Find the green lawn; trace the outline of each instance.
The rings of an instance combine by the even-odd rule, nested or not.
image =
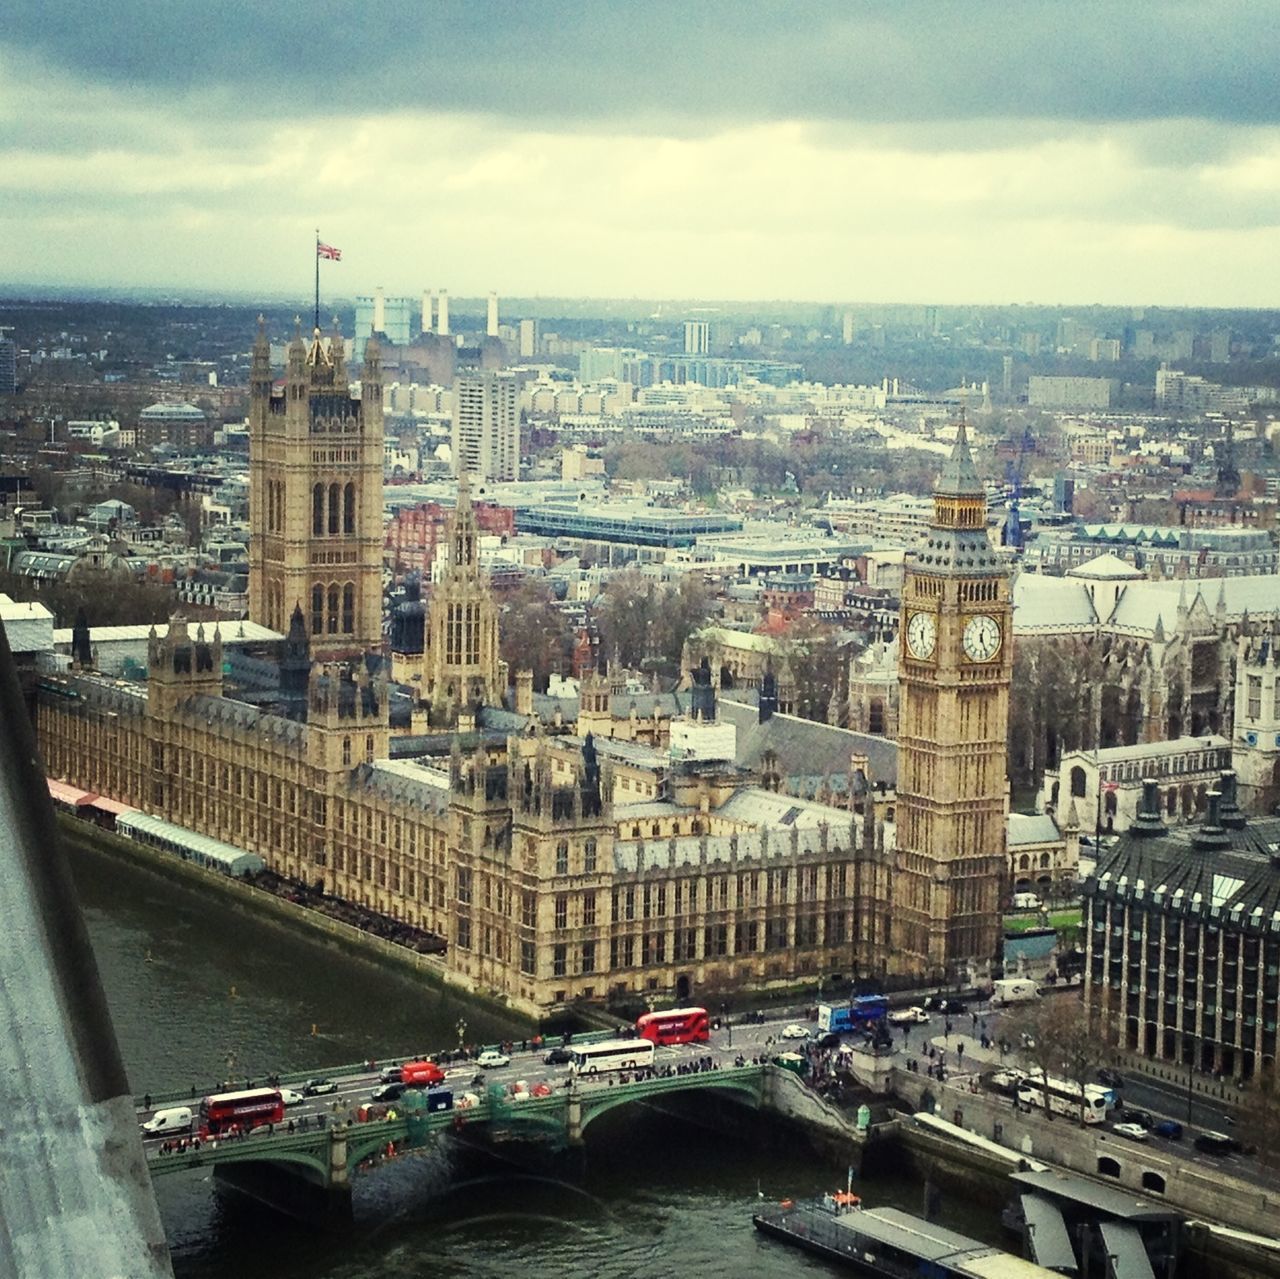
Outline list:
[[[1024,932],[1030,929],[1041,927],[1039,912],[1005,916],[1003,929],[1007,932]],[[1048,915],[1048,925],[1060,931],[1079,927],[1081,923],[1081,911],[1077,908],[1052,912]]]

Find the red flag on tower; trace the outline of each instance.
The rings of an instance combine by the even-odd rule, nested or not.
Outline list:
[[[317,241],[316,249],[318,258],[337,261],[341,260],[341,251],[337,248],[327,244]]]

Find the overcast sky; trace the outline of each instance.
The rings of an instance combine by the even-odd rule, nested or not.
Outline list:
[[[479,293],[857,301],[1107,303],[1267,306],[1280,305],[1280,3],[1011,0],[772,0],[627,0],[614,3],[490,0],[8,0],[0,30],[0,282],[30,284],[136,285],[307,293],[315,228],[344,255],[326,270],[326,290]]]

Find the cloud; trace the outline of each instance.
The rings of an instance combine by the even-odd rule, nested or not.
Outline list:
[[[218,6],[117,0],[105,35],[99,7],[11,2],[0,45],[0,235],[27,250],[8,267],[11,281],[214,285],[306,292],[314,227],[345,251],[327,277],[338,290],[449,288],[454,292],[963,301],[1041,299],[1270,304],[1280,289],[1280,121],[1270,83],[1277,26],[1207,5],[909,0],[831,4],[510,4],[373,0],[367,5],[250,0]]]
[[[101,5],[79,0],[9,0],[3,37],[13,49],[84,79],[157,94],[193,110],[212,98],[250,115],[392,109],[491,114],[509,120],[600,124],[609,130],[707,128],[769,120],[953,121],[958,119],[1135,120],[1175,117],[1250,123],[1275,121],[1280,103],[1267,91],[1280,51],[1274,5],[1215,6],[1178,0],[1092,0],[1068,5],[1056,0],[907,0],[795,0],[785,5],[722,0],[537,5],[498,0],[375,0],[356,6],[345,0],[246,0],[218,5],[181,0],[114,0],[107,32]]]

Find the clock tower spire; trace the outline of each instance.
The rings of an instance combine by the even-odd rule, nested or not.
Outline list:
[[[967,967],[985,966],[996,954],[1006,860],[1008,698],[1012,663],[1011,608],[1009,578],[986,533],[986,494],[970,454],[966,423],[961,416],[954,447],[936,482],[932,523],[909,565],[902,594],[897,832],[897,868],[894,879],[893,960],[900,973],[932,982],[962,976]]]

